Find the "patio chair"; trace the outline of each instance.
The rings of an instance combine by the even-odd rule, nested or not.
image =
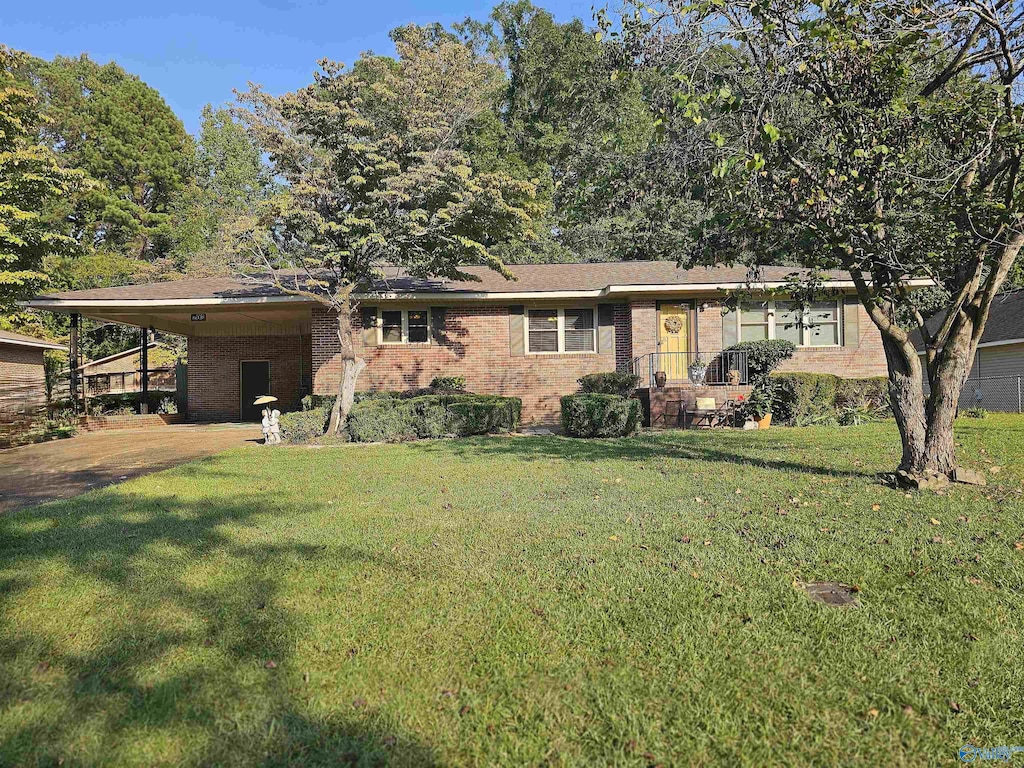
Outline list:
[[[697,397],[695,403],[695,408],[691,410],[684,410],[682,419],[684,428],[709,428],[730,426],[734,419],[736,405],[733,400],[728,400],[719,407],[715,398],[711,397]]]

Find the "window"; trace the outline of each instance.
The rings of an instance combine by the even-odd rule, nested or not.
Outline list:
[[[528,313],[527,336],[527,352],[535,354],[540,353],[584,353],[596,351],[596,334],[595,311],[592,307],[573,309],[531,309]]]
[[[566,309],[564,313],[564,351],[569,352],[595,352],[595,336],[594,309]]]
[[[808,338],[805,343],[811,346],[835,346],[840,344],[840,310],[838,302],[815,302],[810,305],[808,314],[809,320],[807,331]]]
[[[775,305],[775,338],[792,342],[798,346],[802,344],[803,322],[801,306],[778,301]]]
[[[379,310],[380,343],[384,345],[391,344],[424,344],[429,342],[429,314],[428,310],[405,309]]]
[[[798,305],[785,301],[742,303],[737,314],[737,321],[740,341],[752,341],[769,339],[788,340],[799,346],[839,346],[842,342],[842,300],[812,302],[805,311]]]
[[[426,343],[429,337],[428,332],[428,313],[424,310],[410,310],[406,312],[407,324],[407,339],[409,343]]]
[[[740,331],[740,341],[757,341],[769,339],[769,303],[742,303],[739,313]]]

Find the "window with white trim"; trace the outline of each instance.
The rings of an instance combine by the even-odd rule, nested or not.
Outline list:
[[[788,340],[801,347],[814,347],[837,346],[842,345],[842,299],[813,302],[805,308],[788,301],[744,302],[740,304],[736,319],[739,341],[752,341],[769,339]]]
[[[429,311],[425,309],[378,309],[379,343],[383,345],[394,344],[425,344],[429,342]]]
[[[570,308],[566,309],[530,309],[527,314],[526,351],[532,354],[557,353],[579,353],[596,352],[596,312],[594,308]]]

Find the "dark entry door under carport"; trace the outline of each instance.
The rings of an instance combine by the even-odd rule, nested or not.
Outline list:
[[[240,366],[241,422],[257,422],[261,420],[262,406],[253,405],[253,401],[263,395],[270,394],[270,361],[241,361]]]

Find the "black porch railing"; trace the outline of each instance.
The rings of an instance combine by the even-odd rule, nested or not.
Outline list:
[[[700,362],[707,366],[703,384],[711,386],[732,385],[745,385],[749,383],[747,351],[731,350],[707,352],[658,352],[650,353],[634,358],[631,365],[632,373],[641,377],[641,386],[656,387],[656,374],[664,371],[667,384],[696,384],[691,375],[691,367]]]

